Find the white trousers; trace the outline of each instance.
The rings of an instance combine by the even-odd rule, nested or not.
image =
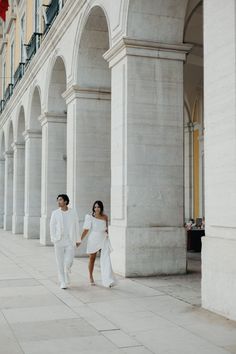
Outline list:
[[[69,280],[68,278],[68,274],[70,271],[71,267],[73,263],[74,255],[75,251],[75,247],[70,239],[62,239],[54,244],[55,253],[57,266],[58,270],[58,274],[59,282],[62,283],[68,284]]]

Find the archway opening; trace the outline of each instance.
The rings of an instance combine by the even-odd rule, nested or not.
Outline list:
[[[25,142],[23,134],[25,130],[25,115],[24,108],[21,106],[18,118],[16,122],[16,134],[15,139],[13,146],[14,152],[13,175],[13,208],[12,225],[12,229],[13,233],[18,234],[23,234],[24,218],[25,196]]]
[[[0,228],[3,228],[4,220],[4,199],[5,181],[5,135],[3,131],[0,138],[0,186],[1,184],[0,193],[1,204],[0,207]]]
[[[67,185],[66,181],[67,179],[67,106],[65,100],[62,96],[66,89],[67,85],[67,81],[66,68],[63,60],[61,57],[57,57],[53,66],[50,77],[47,102],[48,112],[44,113],[41,119],[42,129],[42,177],[41,208],[40,231],[40,242],[47,245],[51,243],[50,239],[49,222],[52,210],[56,208],[56,199],[58,194],[66,193]]]
[[[42,153],[42,129],[39,121],[41,114],[41,101],[39,87],[34,88],[30,109],[28,129],[25,132],[25,152],[26,156],[25,175],[25,205],[24,228],[24,238],[39,238],[40,219],[41,211],[41,175]]]
[[[7,134],[6,133],[7,138],[6,141],[5,162],[5,177],[4,182],[5,180],[4,201],[4,230],[12,230],[12,225],[13,203],[13,125],[12,121],[10,121]]]
[[[187,247],[190,252],[198,253],[198,255],[189,254],[188,269],[191,269],[191,260],[198,259],[200,265],[201,238],[204,234],[204,222],[205,218],[204,203],[204,126],[203,103],[203,1],[189,0],[185,19],[184,42],[191,44],[192,48],[187,57],[184,67],[184,95],[185,99],[184,122],[185,127],[184,134],[185,170],[185,220],[188,230],[191,226],[191,229],[188,233],[188,240]],[[193,226],[189,225],[193,222]]]
[[[103,56],[105,52],[109,49],[109,36],[107,20],[103,10],[99,7],[94,7],[91,11],[84,27],[80,41],[77,66],[77,78],[79,97],[77,104],[77,123],[78,127],[77,132],[77,168],[76,172],[77,196],[81,218],[83,218],[86,212],[90,211],[92,204],[96,200],[102,200],[104,204],[106,214],[110,214],[111,163],[111,73],[108,65]]]

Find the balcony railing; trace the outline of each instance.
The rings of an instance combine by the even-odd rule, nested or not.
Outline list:
[[[29,42],[26,46],[27,60],[28,63],[36,53],[40,46],[40,41],[42,34],[40,33],[35,32],[31,37],[30,41]]]
[[[42,33],[35,32],[31,37],[29,43],[25,45],[26,47],[26,52],[27,56],[26,63],[19,63],[18,67],[14,75],[14,84],[10,83],[5,91],[2,101],[0,99],[0,113],[2,113],[5,107],[6,103],[10,98],[13,93],[14,88],[24,75],[26,69],[27,69],[28,65],[32,58],[36,53],[40,46],[42,38]],[[50,4],[51,5],[47,5],[46,14],[46,18],[47,24],[46,22],[44,34],[45,36],[52,25],[55,19],[59,13],[60,9],[64,5],[64,1],[61,2],[61,6],[59,3],[59,0],[52,0]]]
[[[23,62],[19,63],[18,67],[14,75],[14,86],[15,88],[16,84],[20,81],[24,74],[24,69],[25,63],[21,63]]]
[[[50,4],[50,5],[47,6],[46,13],[46,20],[47,22],[45,26],[45,33],[49,30],[52,24],[57,16],[59,12],[60,7],[59,5],[59,1],[57,0],[52,0]]]
[[[5,100],[1,99],[3,100],[0,100],[0,112],[2,113],[4,109],[5,105]]]
[[[7,102],[10,98],[13,93],[13,88],[14,86],[11,82],[6,89],[4,95],[4,101]]]

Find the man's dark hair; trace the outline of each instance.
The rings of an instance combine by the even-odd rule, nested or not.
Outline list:
[[[67,206],[69,203],[69,197],[65,194],[60,194],[57,196],[57,200],[61,197],[66,203]]]

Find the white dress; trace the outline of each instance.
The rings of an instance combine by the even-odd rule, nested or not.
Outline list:
[[[101,249],[100,265],[101,269],[101,274],[102,282],[105,287],[109,287],[115,283],[110,257],[110,253],[112,250],[111,244],[108,236],[106,232],[107,227],[106,225],[106,221],[101,219],[96,218],[91,215],[86,215],[84,224],[83,228],[89,230],[90,230],[88,237],[87,246],[87,253],[90,254],[95,253]]]

